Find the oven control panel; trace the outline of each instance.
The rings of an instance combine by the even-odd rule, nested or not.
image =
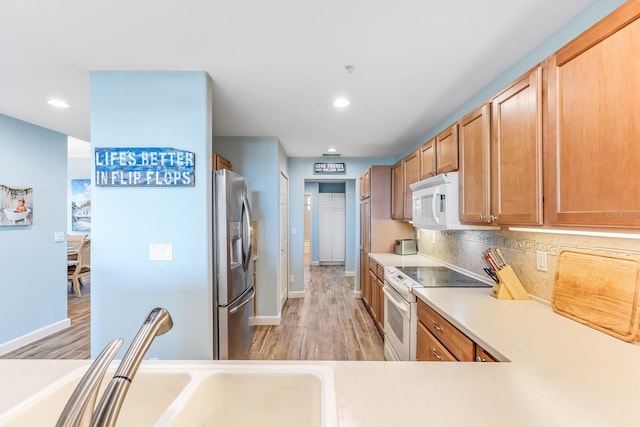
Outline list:
[[[400,271],[395,267],[385,267],[385,273],[384,275],[385,281],[393,285],[401,286],[405,288],[410,289],[416,285],[416,283],[404,273]]]

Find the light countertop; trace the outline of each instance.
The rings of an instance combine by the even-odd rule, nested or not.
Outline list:
[[[548,305],[533,300],[525,301],[497,300],[489,296],[489,289],[428,288],[417,290],[416,294],[494,355],[511,361],[502,363],[359,362],[317,362],[334,368],[340,426],[463,426],[636,426],[640,424],[637,405],[640,400],[640,345],[626,343],[554,313]],[[89,360],[0,360],[0,413],[79,366],[88,366]],[[385,257],[375,254],[376,260],[384,265],[396,265],[395,261],[385,264]],[[142,364],[163,363],[168,361],[146,361]],[[217,364],[226,362],[205,361],[197,363]],[[280,361],[276,363],[311,363]],[[247,364],[270,363],[248,361]],[[408,256],[402,256],[410,266]]]

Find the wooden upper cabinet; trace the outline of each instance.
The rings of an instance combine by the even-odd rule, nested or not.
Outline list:
[[[230,161],[215,153],[213,153],[212,163],[214,171],[215,170],[224,170],[222,169],[232,170],[232,165]]]
[[[403,170],[404,190],[403,199],[404,197],[403,219],[410,221],[412,218],[412,206],[413,208],[412,192],[410,185],[416,182],[420,181],[420,151],[419,149],[410,154],[403,159]]]
[[[546,210],[547,224],[554,225],[624,227],[640,227],[640,54],[640,19],[640,1],[628,2],[561,49],[548,60],[548,87],[547,138],[545,142]]]
[[[459,122],[459,173],[460,197],[459,204],[461,221],[472,223],[491,223],[490,201],[491,199],[490,170],[490,109],[489,104],[485,104],[464,116]]]
[[[391,169],[392,177],[391,175],[392,195],[391,218],[397,220],[402,220],[404,213],[404,194],[403,171],[403,162],[401,161],[394,165]]]
[[[511,224],[542,225],[542,67],[536,67],[492,99],[491,135],[492,205],[491,211],[497,224]]]
[[[420,149],[421,163],[421,169],[420,178],[421,180],[435,176],[437,174],[436,155],[436,142],[435,137],[422,145]]]
[[[361,199],[365,199],[370,197],[370,168],[369,168],[361,175],[360,180],[360,197]]]
[[[453,124],[436,136],[436,154],[437,174],[455,171],[458,170],[458,129],[457,124]]]

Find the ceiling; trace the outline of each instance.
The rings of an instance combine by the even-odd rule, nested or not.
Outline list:
[[[213,79],[213,123],[215,136],[277,136],[290,157],[316,157],[333,145],[346,157],[396,156],[419,143],[429,130],[594,1],[590,0],[459,0],[439,1],[417,0],[109,0],[24,0],[2,2],[0,9],[0,113],[84,140],[90,141],[89,80],[91,70],[205,70]],[[51,97],[64,98],[72,108],[58,111],[44,102]],[[337,95],[349,97],[351,106],[338,110],[330,104]],[[345,65],[354,65],[351,73],[346,72]]]

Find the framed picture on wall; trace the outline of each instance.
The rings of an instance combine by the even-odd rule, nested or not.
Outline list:
[[[71,227],[72,231],[90,231],[91,227],[91,179],[71,179]]]
[[[27,226],[33,224],[33,200],[32,196],[33,188],[15,188],[3,185],[0,185],[0,226]]]

